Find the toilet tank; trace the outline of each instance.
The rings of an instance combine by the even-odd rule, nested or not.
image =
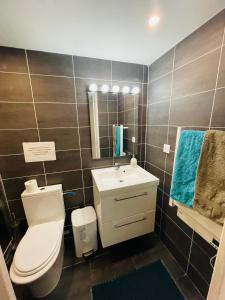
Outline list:
[[[47,222],[63,220],[65,217],[65,210],[62,189],[62,184],[40,187],[39,187],[37,191],[31,192],[24,191],[21,196],[23,205],[25,212],[26,218],[29,226]]]

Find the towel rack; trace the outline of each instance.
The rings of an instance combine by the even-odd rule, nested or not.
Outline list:
[[[215,240],[219,242],[221,237],[222,231],[223,226],[218,224],[210,219],[200,214],[196,211],[191,208],[190,208],[171,198],[169,200],[169,206],[173,206],[172,207],[176,206],[177,208],[177,216],[185,223],[190,227],[209,243],[215,248],[217,249],[218,245],[214,242]],[[174,162],[175,160],[180,136],[182,129],[186,128],[188,127],[178,127],[177,130],[175,149]],[[176,166],[173,166],[173,170],[174,168]]]

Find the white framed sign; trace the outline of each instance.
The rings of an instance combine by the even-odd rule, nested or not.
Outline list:
[[[23,144],[23,148],[24,152],[25,162],[30,162],[49,161],[56,160],[55,143],[56,142],[24,142]]]

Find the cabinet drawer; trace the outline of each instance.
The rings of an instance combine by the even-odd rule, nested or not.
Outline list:
[[[155,210],[156,202],[156,187],[151,187],[143,189],[138,189],[135,191],[127,191],[116,193],[112,196],[103,197],[101,200],[101,215],[103,223],[109,221],[114,220],[118,220],[130,216],[137,214],[144,211],[151,210]]]
[[[142,213],[122,219],[118,221],[113,221],[101,224],[102,227],[100,233],[103,247],[106,247],[138,236],[149,233],[154,231],[155,215],[155,211],[148,211],[143,213]]]

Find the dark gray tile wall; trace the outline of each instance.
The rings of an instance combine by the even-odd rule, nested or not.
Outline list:
[[[224,37],[225,23],[225,9],[223,11],[185,39],[156,61],[149,68],[148,101],[146,144],[146,157],[145,168],[160,179],[159,191],[157,199],[156,230],[160,235],[162,240],[203,295],[206,297],[212,273],[212,268],[209,263],[210,259],[217,251],[193,231],[176,216],[176,208],[168,205],[174,155],[177,127],[182,126],[193,129],[209,129],[214,127],[225,131],[225,41]],[[163,153],[163,145],[167,143],[171,145],[172,152],[168,155]]]
[[[62,183],[64,193],[68,229],[70,229],[70,212],[77,207],[93,204],[91,169],[106,166],[112,166],[114,162],[113,158],[107,158],[99,160],[91,160],[91,147],[89,115],[87,88],[90,83],[103,84],[117,84],[121,87],[125,85],[140,87],[139,118],[138,130],[142,133],[138,142],[139,153],[138,158],[143,165],[144,160],[145,124],[143,102],[146,107],[147,99],[147,84],[148,70],[147,66],[97,59],[59,54],[4,47],[0,47],[0,170],[10,210],[22,227],[25,222],[25,218],[20,195],[24,188],[24,182],[32,178],[37,178],[39,186]],[[25,163],[23,153],[22,142],[33,142],[35,141],[55,141],[57,161],[48,162]],[[109,96],[110,123],[113,124],[117,115],[112,104],[115,102],[114,95]],[[128,159],[117,159],[118,161],[126,163]],[[72,190],[75,194],[65,194]]]

